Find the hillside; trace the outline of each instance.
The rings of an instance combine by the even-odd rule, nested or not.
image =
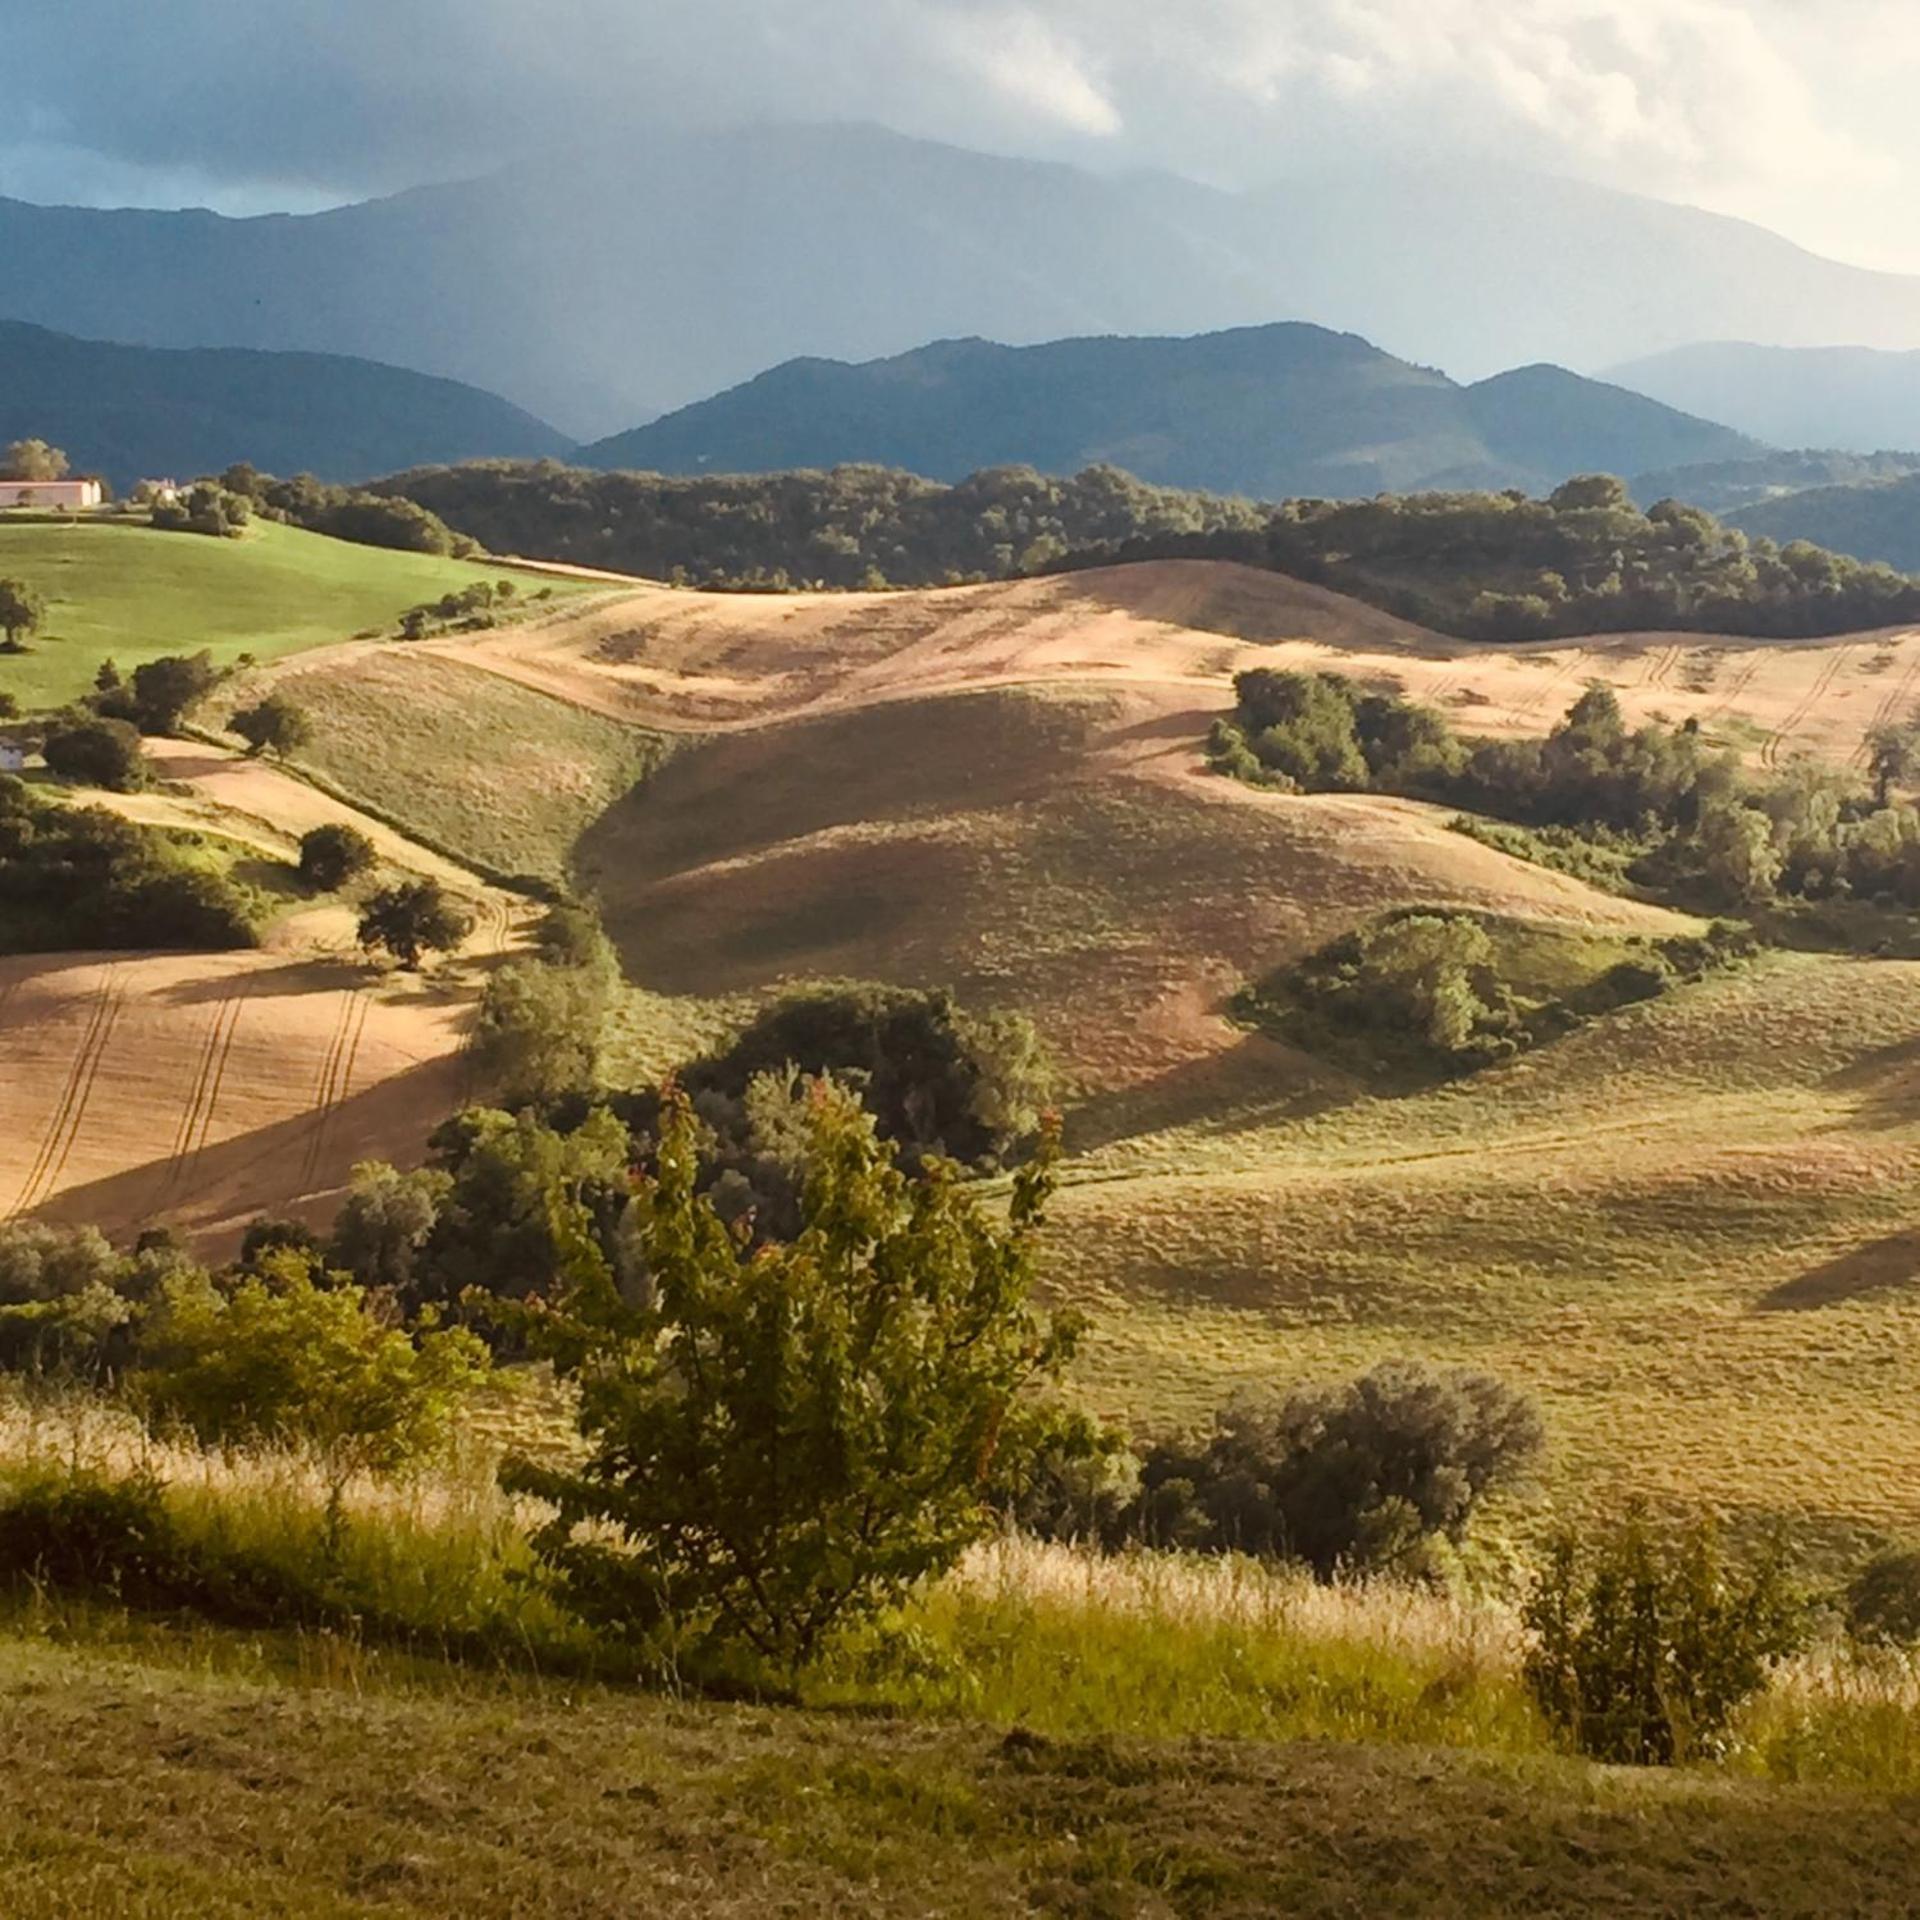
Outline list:
[[[1907,571],[1920,570],[1920,474],[1900,478],[1810,489],[1747,507],[1728,517],[1731,523],[1747,533],[1780,541],[1806,540],[1863,560],[1883,562]]]
[[[246,652],[264,658],[334,642],[360,632],[390,632],[404,610],[486,578],[516,577],[527,592],[569,597],[586,589],[576,583],[470,562],[358,545],[258,520],[242,540],[219,540],[112,520],[54,523],[0,518],[0,577],[21,578],[47,601],[46,623],[25,654],[0,657],[0,686],[28,708],[58,706],[89,688],[101,660],[112,656],[124,673],[148,658],[206,648],[224,666]]]
[[[1883,449],[1920,447],[1920,350],[1891,351],[1886,340],[1872,346],[1818,343],[1761,345],[1748,341],[1722,340],[1687,345],[1610,368],[1606,377],[1667,405],[1697,411],[1774,445],[1837,448],[1866,455]],[[1865,339],[1859,330],[1842,326],[1835,340]]]
[[[870,126],[795,126],[689,133],[652,123],[627,128],[616,148],[566,152],[510,172],[311,215],[234,220],[199,212],[98,211],[0,202],[0,314],[71,332],[162,347],[237,346],[349,354],[415,368],[498,392],[583,439],[603,435],[725,389],[801,353],[860,361],[966,335],[1023,343],[1094,333],[1191,333],[1297,318],[1360,334],[1401,355],[1469,379],[1540,361],[1594,370],[1705,338],[1920,347],[1920,281],[1837,265],[1745,223],[1600,188],[1494,166],[1324,172],[1240,195],[1157,174],[1103,174],[916,141]]]
[[[76,339],[32,326],[0,321],[0,444],[32,436],[64,446],[81,472],[102,474],[121,490],[152,476],[186,479],[246,460],[269,472],[308,472],[335,483],[365,479],[401,466],[487,456],[532,457],[563,454],[568,444],[557,432],[496,396],[459,383],[336,355],[207,349],[163,350]]]
[[[1721,517],[1748,507],[1820,488],[1859,486],[1920,471],[1920,453],[1880,452],[1866,454],[1827,449],[1809,449],[1762,454],[1742,459],[1673,468],[1633,476],[1630,486],[1637,501],[1646,506],[1664,498],[1677,498]]]
[[[1638,472],[1650,467],[1739,457],[1754,450],[1742,436],[1554,368],[1533,367],[1469,388],[1321,327],[1286,324],[1183,339],[1079,339],[1017,349],[979,340],[948,341],[858,367],[820,359],[789,362],[729,392],[580,451],[584,465],[678,474],[759,472],[875,463],[950,482],[989,467],[1022,465],[1065,476],[1097,464],[1117,465],[1150,483],[1272,500],[1292,495],[1362,496],[1444,485],[1547,489],[1578,471]]]

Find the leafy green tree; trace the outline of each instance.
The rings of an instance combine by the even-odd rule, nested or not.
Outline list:
[[[0,454],[0,478],[30,482],[45,482],[61,480],[70,472],[70,460],[64,451],[39,438],[26,438],[9,443]]]
[[[455,1416],[489,1367],[484,1346],[465,1330],[428,1327],[412,1332],[386,1324],[361,1287],[338,1275],[317,1280],[305,1255],[289,1250],[265,1256],[260,1269],[226,1292],[201,1273],[179,1273],[165,1280],[140,1342],[140,1397],[156,1422],[178,1421],[205,1444],[305,1444],[324,1462],[335,1520],[346,1485],[358,1474],[394,1474],[430,1462],[452,1438]]]
[[[335,1217],[326,1251],[329,1262],[372,1291],[384,1292],[401,1301],[417,1299],[420,1260],[454,1184],[450,1175],[438,1168],[424,1168],[404,1175],[388,1164],[371,1162],[354,1167],[351,1188]]]
[[[303,883],[318,891],[334,892],[371,870],[377,862],[377,850],[371,839],[360,830],[342,823],[327,823],[309,830],[301,839],[298,869]]]
[[[1716,806],[1701,818],[1697,834],[1705,879],[1724,897],[1743,904],[1761,904],[1771,899],[1785,866],[1768,817],[1760,811],[1742,804]]]
[[[638,1190],[640,1280],[624,1288],[577,1217],[564,1229],[565,1287],[547,1311],[530,1314],[530,1337],[577,1386],[586,1457],[577,1468],[515,1465],[510,1484],[553,1502],[557,1517],[535,1539],[569,1603],[585,1617],[628,1634],[690,1633],[749,1650],[791,1674],[833,1634],[945,1570],[993,1524],[991,1494],[1003,1460],[1038,1442],[1028,1389],[1057,1375],[1074,1346],[1074,1327],[1039,1318],[1029,1300],[1036,1237],[1053,1177],[1052,1144],[1016,1178],[1007,1225],[997,1224],[945,1163],[908,1178],[854,1099],[823,1082],[813,1095],[802,1229],[793,1241],[749,1251],[700,1194],[700,1133],[688,1101],[675,1095],[664,1111],[657,1167]]]
[[[358,942],[369,950],[384,948],[408,971],[417,971],[428,951],[449,952],[460,946],[471,930],[471,917],[448,897],[437,881],[425,879],[397,883],[375,893],[366,903],[358,925]]]
[[[558,966],[534,960],[516,960],[492,973],[484,990],[474,1036],[474,1061],[485,1083],[510,1104],[552,1100],[566,1093],[590,1091],[596,1080],[614,982],[606,968],[596,965]]]
[[[312,735],[311,721],[305,709],[284,695],[273,692],[252,706],[235,713],[229,723],[232,731],[248,742],[250,753],[256,755],[269,751],[282,759],[310,742]]]
[[[0,1367],[36,1372],[62,1366],[92,1372],[104,1361],[110,1339],[132,1319],[134,1308],[119,1286],[121,1262],[95,1228],[64,1228],[36,1222],[0,1222]]]
[[[42,751],[47,769],[62,778],[115,791],[138,791],[147,784],[148,766],[137,729],[125,721],[77,715],[54,721],[43,742]]]
[[[0,578],[0,633],[4,633],[6,650],[18,652],[23,649],[27,641],[41,626],[45,618],[46,606],[43,597],[25,582],[16,578]]]
[[[164,735],[175,733],[189,710],[212,691],[222,677],[207,650],[191,656],[167,656],[135,666],[130,680],[131,716],[143,734]]]
[[[1662,1540],[1636,1511],[1586,1546],[1570,1531],[1556,1538],[1523,1612],[1531,1643],[1525,1664],[1526,1681],[1545,1715],[1583,1752],[1602,1761],[1635,1765],[1670,1765],[1719,1755],[1738,1706],[1765,1687],[1773,1665],[1805,1640],[1806,1613],[1791,1590],[1784,1558],[1774,1547],[1742,1571],[1727,1565],[1712,1529],[1702,1526],[1679,1540]]]

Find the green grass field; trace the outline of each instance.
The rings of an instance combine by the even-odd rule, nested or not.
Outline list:
[[[589,825],[642,780],[663,754],[658,738],[484,671],[404,646],[274,675],[273,684],[308,712],[314,739],[294,758],[347,797],[446,853],[497,874],[564,880],[574,846]],[[221,692],[219,718],[250,696],[244,678]]]
[[[367,547],[265,522],[255,525],[241,541],[225,541],[110,520],[55,523],[0,521],[0,576],[22,579],[49,603],[45,625],[26,654],[0,657],[0,686],[28,709],[57,706],[86,691],[100,662],[111,655],[124,671],[154,656],[208,649],[222,665],[249,651],[264,660],[371,631],[387,632],[404,610],[479,580],[513,576],[499,566]],[[556,597],[582,590],[569,583],[528,574],[517,576],[524,593],[552,588]]]

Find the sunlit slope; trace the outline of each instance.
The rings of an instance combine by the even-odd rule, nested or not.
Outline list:
[[[1550,1486],[1588,1504],[1628,1487],[1711,1501],[1736,1517],[1787,1510],[1843,1531],[1920,1526],[1920,1063],[1920,967],[1902,963],[1779,956],[1605,1021],[1508,1065],[1416,1098],[1303,1103],[1286,1077],[1246,1058],[1233,1098],[1082,1158],[1057,1206],[1056,1280],[1096,1317],[1086,1374],[1108,1406],[1161,1420],[1197,1418],[1235,1392],[1413,1353],[1487,1368],[1540,1393],[1555,1441]]]
[[[29,708],[57,705],[87,690],[101,661],[112,656],[123,672],[158,655],[209,649],[221,665],[246,652],[265,658],[393,627],[404,610],[483,580],[514,576],[525,593],[550,588],[561,598],[583,591],[573,582],[512,573],[494,563],[461,561],[358,545],[262,521],[233,541],[106,520],[48,523],[0,518],[0,577],[21,578],[48,602],[45,626],[27,654],[0,657],[0,686]]]
[[[1438,636],[1323,588],[1225,562],[1156,562],[987,586],[879,594],[722,595],[651,586],[603,593],[528,626],[428,643],[433,650],[649,729],[708,731],[947,691],[1055,683],[1192,688],[1227,706],[1232,674],[1252,666],[1337,671],[1442,707],[1464,733],[1543,732],[1591,679],[1615,686],[1630,719],[1698,720],[1711,737],[1768,764],[1801,751],[1849,762],[1871,727],[1904,717],[1920,700],[1920,633],[1902,630],[1799,643],[1692,634],[1611,635],[1542,647],[1477,647]]]
[[[681,751],[582,840],[576,862],[637,982],[668,994],[743,993],[813,976],[853,976],[955,988],[965,999],[1029,1011],[1082,1087],[1136,1088],[1237,1045],[1219,1010],[1242,979],[1336,936],[1381,907],[1426,900],[1639,931],[1673,930],[1684,922],[1500,854],[1447,829],[1445,812],[1382,798],[1266,795],[1206,773],[1195,745],[1205,712],[1145,690],[1055,690],[905,699],[731,735]]]

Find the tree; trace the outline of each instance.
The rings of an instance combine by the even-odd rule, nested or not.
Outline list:
[[[403,1175],[385,1163],[364,1163],[353,1168],[352,1187],[336,1215],[327,1251],[329,1260],[364,1286],[404,1301],[415,1297],[418,1263],[453,1184],[450,1175],[432,1167]]]
[[[125,721],[80,715],[57,720],[44,739],[42,750],[47,769],[60,777],[113,791],[137,791],[147,783],[147,764],[138,731]]]
[[[56,1365],[94,1370],[103,1362],[109,1341],[132,1319],[133,1308],[118,1286],[120,1263],[104,1238],[93,1227],[63,1228],[35,1222],[0,1223],[0,1367],[37,1372]]]
[[[0,632],[4,632],[6,648],[10,651],[22,651],[28,638],[39,629],[45,618],[45,602],[41,595],[23,581],[13,578],[0,578]]]
[[[372,869],[377,860],[377,850],[371,839],[358,829],[343,823],[328,823],[309,830],[300,841],[298,870],[303,883],[319,891],[335,891]]]
[[[1058,1374],[1074,1346],[1075,1326],[1040,1319],[1029,1300],[1037,1233],[1053,1183],[1054,1141],[1016,1178],[1006,1225],[997,1224],[945,1162],[908,1177],[855,1099],[826,1081],[812,1088],[801,1230],[792,1242],[748,1250],[700,1194],[699,1127],[684,1096],[668,1100],[655,1170],[637,1190],[640,1278],[624,1288],[577,1216],[564,1220],[566,1288],[548,1309],[528,1312],[529,1337],[580,1390],[578,1421],[588,1452],[577,1468],[514,1464],[508,1483],[552,1502],[557,1513],[534,1542],[569,1604],[587,1618],[632,1635],[687,1633],[749,1650],[792,1675],[835,1633],[945,1570],[991,1527],[996,1468],[1037,1443],[1040,1425],[1027,1390]]]
[[[254,705],[235,713],[230,720],[230,729],[248,742],[250,754],[257,755],[267,751],[284,758],[308,743],[312,736],[311,723],[305,709],[282,694],[270,694]]]
[[[1588,511],[1606,511],[1630,513],[1634,510],[1632,498],[1627,486],[1619,479],[1611,475],[1591,474],[1570,478],[1549,495],[1548,505],[1557,513]]]
[[[472,926],[471,918],[450,899],[436,880],[428,879],[398,883],[377,892],[367,901],[358,925],[358,942],[367,949],[384,948],[408,971],[417,971],[426,951],[452,951],[464,941]]]
[[[329,1505],[337,1527],[344,1486],[358,1474],[393,1474],[427,1462],[448,1443],[459,1407],[488,1370],[485,1348],[466,1330],[428,1327],[412,1332],[384,1324],[361,1287],[338,1274],[319,1282],[303,1254],[285,1251],[263,1257],[260,1270],[226,1292],[195,1271],[166,1279],[140,1343],[142,1400],[155,1421],[179,1421],[204,1444],[307,1444],[317,1452],[329,1477]]]
[[[10,443],[0,454],[0,478],[30,482],[58,481],[70,472],[70,460],[65,452],[38,438],[27,438]]]
[[[1545,1442],[1540,1419],[1531,1402],[1488,1375],[1465,1373],[1438,1375],[1414,1366],[1387,1363],[1341,1388],[1300,1390],[1275,1408],[1240,1405],[1224,1412],[1202,1448],[1163,1444],[1145,1458],[1135,1531],[1152,1541],[1299,1559],[1320,1578],[1400,1564],[1435,1535],[1459,1542],[1483,1498],[1528,1472]]]
[[[598,1071],[602,1039],[611,1002],[613,975],[599,966],[557,966],[532,960],[516,960],[492,973],[484,990],[474,1038],[475,1062],[486,1084],[510,1104],[551,1099],[592,1088]]]
[[[1883,726],[1874,729],[1868,734],[1869,770],[1876,806],[1882,808],[1889,806],[1894,786],[1909,782],[1920,768],[1920,733],[1912,727]]]
[[[221,676],[208,650],[189,656],[167,656],[135,666],[131,678],[131,715],[141,732],[151,735],[164,735],[176,732],[186,713],[218,684]]]
[[[1698,831],[1704,874],[1710,885],[1726,897],[1742,904],[1759,905],[1771,899],[1786,864],[1775,843],[1772,824],[1766,815],[1741,803],[1715,806],[1702,816]]]
[[[1634,1511],[1586,1550],[1571,1532],[1557,1537],[1522,1614],[1532,1642],[1523,1668],[1528,1685],[1545,1715],[1585,1753],[1602,1761],[1636,1765],[1668,1765],[1718,1755],[1737,1707],[1764,1687],[1772,1664],[1795,1650],[1805,1637],[1805,1613],[1790,1590],[1784,1560],[1776,1546],[1742,1572],[1727,1567],[1710,1527],[1674,1541],[1657,1539],[1643,1514]]]

